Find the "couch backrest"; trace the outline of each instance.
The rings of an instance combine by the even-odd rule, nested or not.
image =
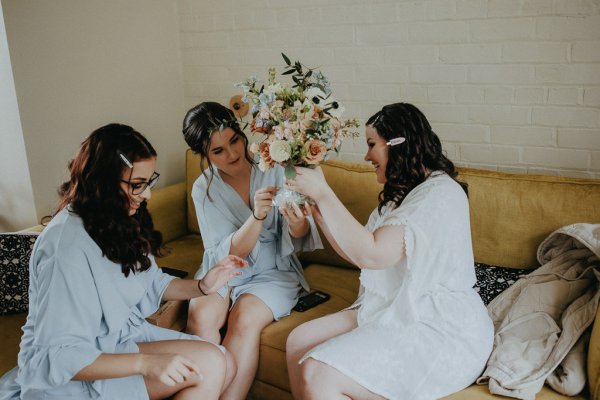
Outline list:
[[[549,176],[514,174],[466,168],[459,168],[459,179],[468,183],[473,246],[476,261],[488,264],[520,268],[537,267],[536,250],[542,240],[555,230],[565,225],[579,222],[600,223],[600,180],[581,179]],[[365,163],[352,163],[335,160],[330,160],[322,166],[328,182],[342,202],[361,223],[365,224],[371,212],[378,204],[377,196],[382,187],[376,180],[373,168]],[[196,216],[190,194],[192,185],[200,173],[200,159],[188,149],[186,178],[188,209],[188,228],[190,232],[199,233]],[[350,265],[335,254],[327,242],[326,249],[299,255],[303,263],[323,263],[344,266]]]
[[[550,176],[513,174],[465,168],[460,170],[460,179],[469,184],[469,194],[473,247],[476,261],[496,265],[524,268],[539,266],[536,258],[537,246],[553,231],[563,226],[579,222],[600,223],[600,180],[581,179]]]

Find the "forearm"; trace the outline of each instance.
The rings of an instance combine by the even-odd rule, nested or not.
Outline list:
[[[198,297],[203,295],[199,288],[199,280],[177,279],[173,279],[169,284],[163,294],[162,300],[168,301],[171,300],[186,300]]]
[[[231,241],[229,254],[244,258],[248,256],[256,244],[260,236],[263,226],[263,221],[255,219],[252,215],[246,221],[234,234]]]
[[[329,187],[326,194],[318,203],[319,208],[324,221],[328,228],[329,236],[334,239],[330,243],[336,243],[340,251],[340,255],[344,254],[346,259],[360,268],[371,268],[373,269],[384,268],[379,262],[380,251],[376,245],[374,234],[369,231],[355,219],[341,202]]]
[[[327,240],[330,244],[336,253],[346,260],[352,263],[352,261],[342,250],[336,240],[333,236],[327,224],[322,217],[315,221],[320,225],[321,231],[325,236]]]
[[[144,355],[140,353],[114,354],[107,353],[102,353],[95,361],[82,369],[73,377],[73,380],[82,381],[87,381],[109,379],[120,378],[135,375],[140,375],[142,370],[142,364]]]
[[[304,237],[308,233],[310,229],[310,225],[307,219],[308,218],[304,218],[301,223],[293,225],[290,224],[288,230],[291,236],[295,238],[300,238]]]

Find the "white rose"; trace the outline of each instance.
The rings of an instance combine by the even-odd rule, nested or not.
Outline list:
[[[276,140],[270,144],[269,151],[272,160],[279,163],[286,161],[290,158],[291,148],[288,142],[281,140]]]

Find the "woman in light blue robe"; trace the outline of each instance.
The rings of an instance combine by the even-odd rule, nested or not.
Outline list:
[[[191,109],[184,119],[184,136],[190,148],[208,162],[209,167],[194,183],[192,193],[204,246],[203,264],[195,277],[202,277],[209,272],[214,261],[231,254],[245,258],[249,265],[240,276],[235,277],[219,290],[217,295],[191,300],[188,318],[188,332],[199,335],[216,343],[221,343],[220,329],[227,321],[227,330],[222,343],[232,354],[238,366],[238,373],[224,395],[226,399],[245,399],[257,369],[260,333],[266,325],[289,314],[296,303],[302,290],[310,290],[295,252],[313,250],[322,246],[314,221],[296,206],[273,211],[272,199],[284,182],[283,168],[276,166],[263,172],[257,167],[248,150],[248,140],[236,122],[232,112],[218,103],[205,102]]]
[[[145,318],[157,310],[162,300],[185,299],[212,293],[239,272],[235,266],[245,264],[242,260],[231,257],[219,263],[203,281],[183,280],[162,273],[155,263],[153,254],[158,254],[162,241],[160,234],[154,230],[145,204],[158,177],[155,172],[156,152],[142,135],[125,125],[111,124],[94,131],[84,142],[70,166],[71,179],[61,187],[62,197],[58,212],[36,241],[30,261],[29,313],[23,330],[17,366],[0,380],[0,399],[140,399],[193,396],[216,399],[233,376],[235,366],[232,358],[221,349],[195,336],[150,325]]]

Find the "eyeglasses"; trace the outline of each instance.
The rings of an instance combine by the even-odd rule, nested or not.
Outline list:
[[[138,182],[134,182],[123,180],[120,181],[128,184],[131,189],[131,193],[134,195],[139,195],[143,193],[148,188],[153,189],[158,181],[160,174],[155,171],[148,181]]]

